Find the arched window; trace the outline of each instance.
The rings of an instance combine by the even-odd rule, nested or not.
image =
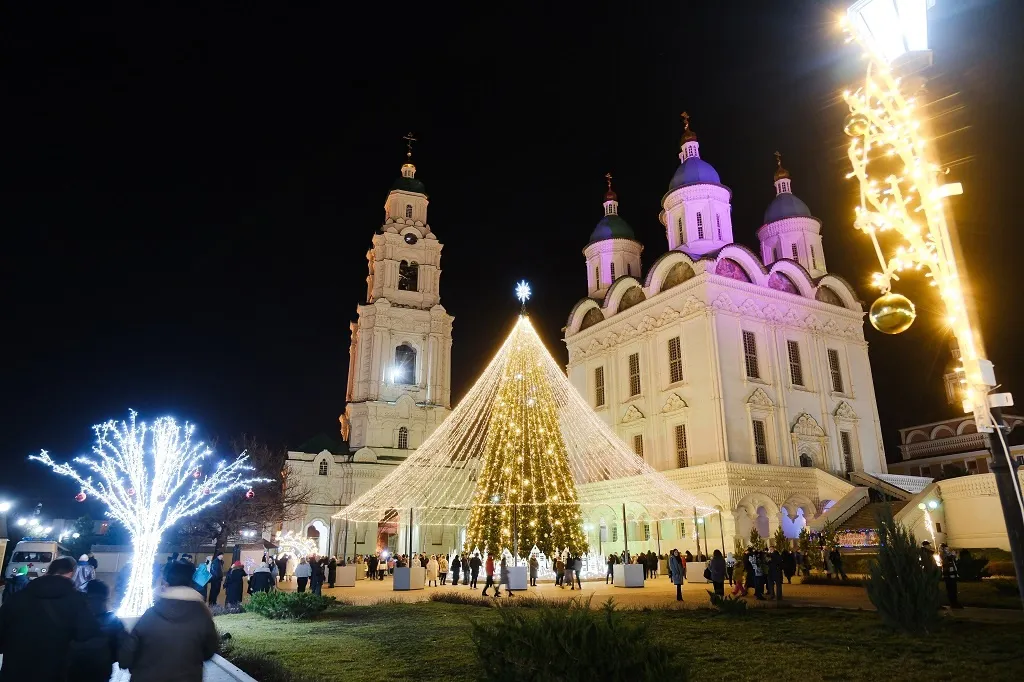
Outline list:
[[[418,264],[414,262],[409,262],[402,260],[399,266],[399,281],[398,286],[399,290],[412,291],[418,291]]]
[[[801,467],[812,468],[813,466],[813,461],[811,457],[806,453],[802,453],[799,458],[800,464]]]
[[[405,216],[407,219],[411,219],[413,215],[413,207],[410,205],[406,205],[405,210]]]
[[[391,373],[391,382],[397,384],[412,384],[415,380],[416,358],[416,350],[407,344],[403,344],[396,347],[394,364]]]
[[[698,212],[696,216],[697,234],[698,239],[704,239],[704,230],[702,213]]]
[[[408,449],[408,428],[403,426],[399,428],[398,433],[398,449]]]
[[[328,476],[328,464],[326,459],[320,461],[319,466],[318,475],[323,476]]]
[[[681,244],[685,242],[684,226],[683,221],[683,217],[679,217],[677,220],[678,236],[679,243]]]

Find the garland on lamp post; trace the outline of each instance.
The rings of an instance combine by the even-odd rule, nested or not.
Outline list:
[[[1013,404],[1009,394],[990,395],[997,385],[992,362],[985,357],[982,341],[965,298],[966,279],[958,262],[961,258],[953,227],[946,213],[946,199],[964,192],[960,183],[944,183],[941,178],[948,172],[933,161],[917,112],[916,89],[893,71],[891,62],[902,58],[905,65],[914,62],[914,51],[929,54],[926,49],[926,5],[923,0],[911,7],[861,0],[848,10],[853,22],[841,20],[850,40],[862,46],[868,65],[864,86],[842,94],[849,108],[844,130],[852,138],[847,153],[853,170],[847,176],[858,180],[861,200],[855,210],[855,228],[869,235],[881,268],[872,275],[872,282],[882,293],[870,308],[870,324],[883,333],[896,334],[906,330],[917,316],[912,301],[892,291],[892,285],[904,271],[921,270],[937,290],[945,306],[946,322],[957,340],[962,363],[956,369],[964,389],[964,412],[973,412],[978,431],[994,435],[989,440],[992,451],[992,463],[1018,579],[1019,593],[1024,602],[1024,506],[1017,470],[1005,442],[1001,407]],[[886,255],[877,234],[891,231],[899,235],[901,243]]]

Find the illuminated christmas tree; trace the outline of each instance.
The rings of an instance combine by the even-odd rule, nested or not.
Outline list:
[[[466,529],[465,548],[493,551],[518,549],[520,555],[528,554],[535,545],[547,555],[566,549],[573,553],[589,551],[583,513],[597,506],[615,509],[634,504],[655,520],[686,519],[718,513],[700,499],[666,479],[629,448],[597,414],[570,383],[563,368],[551,357],[526,314],[520,316],[507,338],[470,390],[443,423],[385,479],[333,516],[336,520],[378,527],[400,511],[402,519],[418,527]],[[529,297],[528,285],[520,283],[516,292],[522,302]]]
[[[527,553],[535,546],[548,556],[567,548],[574,554],[585,553],[588,549],[577,492],[558,418],[558,408],[543,361],[547,353],[535,335],[526,332],[527,325],[519,325],[503,368],[484,444],[478,484],[471,509],[466,538],[466,546],[495,550],[524,548]]]
[[[211,450],[202,443],[192,442],[194,426],[190,424],[180,425],[171,417],[160,417],[150,425],[136,420],[136,414],[133,410],[128,421],[110,421],[94,426],[96,441],[93,447],[94,457],[80,456],[73,459],[89,473],[83,474],[68,462],[58,463],[45,451],[29,458],[42,462],[57,473],[72,478],[81,486],[75,500],[83,503],[90,495],[107,506],[107,514],[121,523],[132,535],[133,553],[129,581],[117,615],[124,617],[141,615],[153,602],[154,562],[163,534],[180,520],[218,503],[230,491],[253,497],[251,486],[268,480],[248,476],[253,468],[247,464],[247,455],[243,453],[229,463],[210,464]]]

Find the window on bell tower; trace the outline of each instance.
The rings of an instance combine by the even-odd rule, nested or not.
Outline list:
[[[677,219],[678,237],[679,244],[685,243],[685,237],[683,220],[682,216]]]
[[[410,263],[406,261],[402,261],[399,266],[399,281],[398,286],[399,290],[412,291],[418,291],[418,264],[414,262]]]
[[[717,238],[720,242],[722,239],[722,234],[720,216],[719,214],[716,214],[716,218]]]
[[[699,239],[704,239],[704,230],[702,213],[698,212],[696,215],[697,237]]]
[[[402,344],[395,349],[394,360],[394,364],[391,373],[391,383],[398,384],[412,384],[415,380],[416,358],[417,354],[415,349],[407,344]]]
[[[406,205],[405,210],[405,217],[408,219],[412,218],[413,212],[413,207],[410,205]]]
[[[798,247],[796,243],[791,244],[791,251],[792,259],[794,260],[798,260]]]

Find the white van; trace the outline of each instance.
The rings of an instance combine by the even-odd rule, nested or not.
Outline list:
[[[7,569],[7,576],[13,575],[21,566],[27,567],[29,580],[45,575],[49,565],[54,560],[63,556],[70,556],[68,550],[54,541],[40,540],[24,540],[17,543]]]

